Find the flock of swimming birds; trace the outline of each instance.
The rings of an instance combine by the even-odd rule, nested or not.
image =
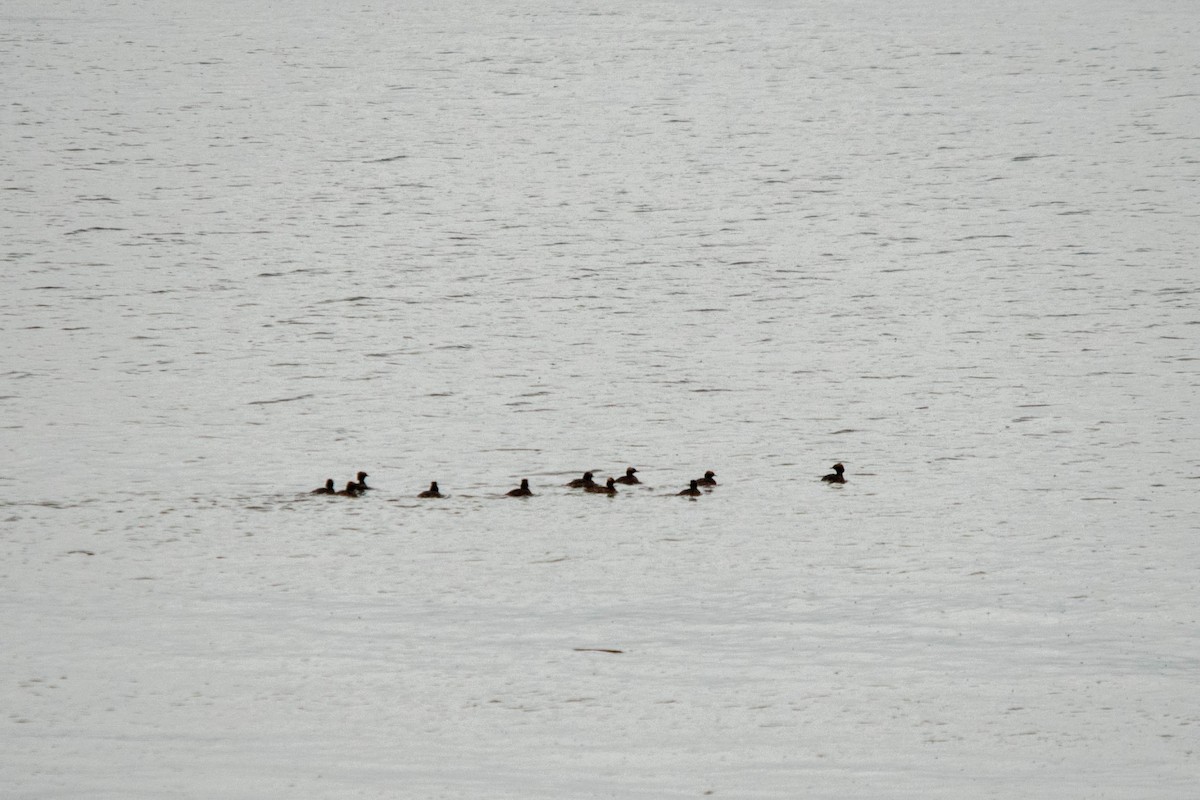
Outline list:
[[[616,484],[635,485],[643,483],[636,475],[637,469],[630,465],[623,476],[617,478],[609,477],[604,485],[595,482],[593,471],[585,471],[582,476],[567,483],[566,487],[583,489],[585,492],[612,496],[617,494]],[[366,484],[367,473],[359,470],[354,481],[348,481],[344,489],[336,490],[333,478],[327,479],[324,486],[312,490],[311,495],[333,495],[347,497],[357,497],[374,488]],[[691,480],[688,487],[678,492],[679,496],[697,497],[717,485],[714,471],[709,470],[700,478]],[[822,477],[821,481],[837,484],[846,483],[843,463],[833,464],[833,472]],[[528,479],[522,479],[520,486],[507,492],[509,497],[528,497],[534,494],[530,488]],[[443,498],[437,482],[433,481],[428,489],[419,493],[418,498]]]

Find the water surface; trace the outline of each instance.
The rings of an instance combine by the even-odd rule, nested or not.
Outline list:
[[[1188,2],[933,3],[661,3],[239,4],[17,3],[0,13],[0,73],[7,98],[0,124],[0,257],[8,289],[0,299],[0,558],[4,780],[21,797],[359,796],[469,797],[1122,796],[1190,797],[1196,768],[1197,443],[1197,13]],[[602,499],[561,487],[585,469],[615,475],[636,464],[648,485]],[[365,468],[377,490],[356,501],[309,497],[307,490]],[[696,502],[673,494],[710,468],[722,485]],[[501,496],[525,476],[539,496],[518,502]],[[436,478],[451,497],[423,504],[414,495]],[[839,460],[851,482],[834,488],[817,480]]]

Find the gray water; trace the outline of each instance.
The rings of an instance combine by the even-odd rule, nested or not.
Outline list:
[[[0,11],[0,256],[7,289],[0,298],[0,706],[1,778],[16,797],[797,797],[1191,797],[1199,769],[1196,696],[1200,425],[1197,421],[1200,13],[1190,2],[762,2],[357,4],[9,2]],[[585,469],[617,475],[632,464],[647,483],[609,500],[562,487]],[[356,500],[309,497],[308,489],[365,468],[376,491]],[[674,494],[709,468],[722,485],[694,502]],[[502,496],[525,476],[539,496],[520,502]],[[834,488],[816,479],[843,461],[850,483]],[[434,479],[451,497],[431,504],[414,497]]]

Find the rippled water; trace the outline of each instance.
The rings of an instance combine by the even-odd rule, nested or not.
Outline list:
[[[13,2],[0,9],[0,257],[8,289],[0,298],[0,566],[3,780],[20,797],[864,797],[1191,797],[1197,772],[1200,424],[1197,420],[1200,14],[1190,2],[760,2],[355,4]],[[605,477],[634,464],[648,483],[608,500],[561,487],[587,468]],[[355,501],[308,496],[307,489],[364,468],[377,490]],[[673,495],[708,468],[722,485],[696,502]],[[851,482],[835,488],[815,480],[840,460]],[[414,495],[436,478],[450,498],[422,503]],[[538,497],[502,497],[525,476]]]

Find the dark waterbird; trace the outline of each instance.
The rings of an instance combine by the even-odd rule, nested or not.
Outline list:
[[[522,479],[520,486],[507,492],[507,496],[514,497],[521,497],[532,496],[533,494],[529,487],[528,479]]]
[[[586,471],[581,478],[575,479],[566,484],[568,487],[575,488],[585,488],[595,486],[593,473],[590,471]]]
[[[584,487],[587,492],[591,493],[604,494],[612,496],[617,493],[615,486],[615,479],[609,476],[605,486],[601,486],[594,484]]]
[[[621,484],[632,485],[639,484],[642,482],[634,475],[638,470],[631,466],[626,469],[625,475],[617,478],[616,482]]]
[[[825,482],[834,483],[845,483],[846,480],[843,474],[845,470],[844,465],[840,463],[837,463],[832,466],[834,472],[823,476],[821,480]]]

